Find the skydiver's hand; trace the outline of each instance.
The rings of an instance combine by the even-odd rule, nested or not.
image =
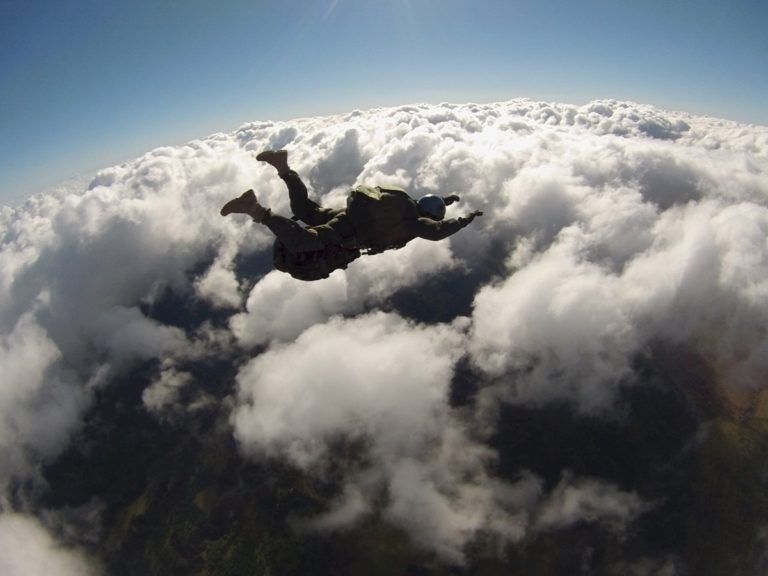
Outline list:
[[[471,213],[464,217],[460,217],[459,220],[461,224],[465,226],[471,223],[476,217],[484,215],[483,214],[483,212],[478,210]]]
[[[443,198],[444,201],[446,205],[447,206],[460,201],[460,197],[458,195],[454,194]]]

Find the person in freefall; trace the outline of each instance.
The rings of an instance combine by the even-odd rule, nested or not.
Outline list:
[[[255,222],[265,225],[276,237],[273,252],[275,268],[302,280],[318,280],[326,277],[334,270],[344,268],[363,253],[372,254],[402,247],[415,238],[437,241],[450,236],[469,224],[483,212],[477,211],[456,219],[445,219],[446,206],[460,200],[456,195],[444,197],[429,194],[416,201],[401,188],[360,185],[351,190],[347,198],[347,208],[335,210],[323,207],[309,198],[307,189],[298,174],[289,167],[287,150],[267,150],[255,157],[274,167],[288,188],[293,219],[274,214],[259,203],[252,189],[225,204],[221,210],[222,217],[234,213],[248,214]]]

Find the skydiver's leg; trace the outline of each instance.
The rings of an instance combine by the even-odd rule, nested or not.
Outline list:
[[[285,182],[288,188],[292,213],[300,220],[311,226],[315,226],[325,224],[337,214],[338,210],[323,208],[317,203],[309,199],[307,189],[298,174],[288,166],[288,153],[284,150],[267,150],[257,155],[256,159],[272,166],[276,169],[280,178]]]
[[[273,215],[270,210],[259,203],[253,190],[249,190],[240,196],[226,203],[220,212],[223,217],[232,214],[245,214],[249,216],[256,222],[266,225],[286,247],[291,252],[313,251],[322,249],[324,245],[314,230],[306,229],[294,221],[278,215]]]
[[[310,252],[321,250],[324,248],[324,244],[320,239],[314,230],[305,228],[296,222],[282,216],[271,214],[271,212],[261,220],[262,224],[266,225],[285,246],[291,253]]]
[[[317,202],[309,199],[307,189],[300,177],[294,170],[288,170],[279,174],[280,178],[284,181],[289,190],[290,204],[293,214],[300,220],[311,226],[316,226],[324,224],[331,220],[339,211],[321,207]]]

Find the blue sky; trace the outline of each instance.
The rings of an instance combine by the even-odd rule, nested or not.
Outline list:
[[[422,101],[483,102],[521,97],[579,103],[598,98],[627,99],[673,109],[768,125],[768,3],[763,0],[581,0],[275,0],[271,2],[248,0],[77,0],[0,0],[0,202],[11,206],[72,176],[127,160],[157,146],[177,144],[218,131],[230,131],[246,121],[302,117]]]

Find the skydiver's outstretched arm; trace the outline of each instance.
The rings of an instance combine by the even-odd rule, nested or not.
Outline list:
[[[434,241],[438,241],[448,237],[470,224],[476,217],[482,215],[482,211],[475,211],[465,217],[438,221],[423,217],[413,221],[410,225],[412,233],[417,237]]]

